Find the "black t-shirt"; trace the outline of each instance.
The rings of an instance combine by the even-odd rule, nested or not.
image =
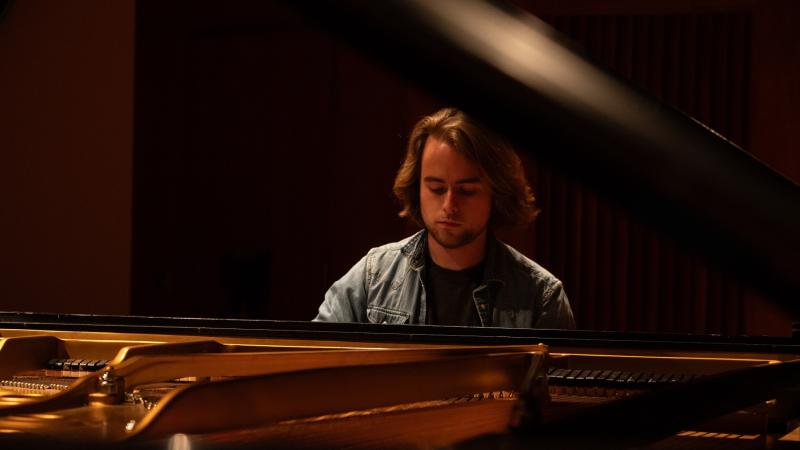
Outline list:
[[[481,284],[483,273],[483,262],[474,267],[459,271],[450,270],[436,265],[428,255],[426,265],[425,284],[428,324],[443,325],[474,326],[480,326],[481,324],[473,297],[473,291]]]

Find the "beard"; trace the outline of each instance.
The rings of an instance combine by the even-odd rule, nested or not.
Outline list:
[[[481,236],[486,229],[486,226],[478,230],[463,229],[455,232],[440,229],[435,226],[431,227],[427,227],[429,233],[438,244],[447,249],[454,249],[459,248],[471,243],[480,236]]]

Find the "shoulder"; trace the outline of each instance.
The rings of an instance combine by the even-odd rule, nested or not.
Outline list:
[[[367,254],[367,259],[372,259],[395,258],[402,255],[406,255],[408,247],[412,246],[419,238],[420,233],[417,233],[402,240],[395,242],[385,244],[377,247],[371,248]]]
[[[550,292],[561,288],[561,281],[549,271],[539,264],[509,245],[502,242],[498,241],[499,252],[503,261],[502,263],[515,278],[522,278],[526,281],[532,283],[541,287],[545,297]]]
[[[507,244],[499,243],[498,250],[510,284],[510,292],[520,299],[526,298],[533,300],[533,316],[531,324],[523,325],[535,328],[552,328],[575,329],[575,323],[571,308],[561,281],[546,269]]]

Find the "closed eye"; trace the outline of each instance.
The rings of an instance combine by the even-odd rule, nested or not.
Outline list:
[[[447,189],[447,185],[439,180],[426,180],[425,185],[429,191],[437,195],[441,195],[446,193]]]
[[[462,195],[467,196],[471,196],[477,193],[477,190],[475,189],[466,189],[462,188],[457,191]]]

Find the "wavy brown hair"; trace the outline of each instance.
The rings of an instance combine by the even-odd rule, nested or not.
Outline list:
[[[393,189],[395,195],[402,205],[401,217],[413,219],[419,226],[424,226],[420,210],[420,181],[422,154],[428,137],[432,136],[449,144],[469,160],[477,164],[483,176],[487,180],[492,192],[492,210],[489,224],[491,228],[510,227],[530,223],[540,211],[535,205],[535,199],[526,178],[522,164],[518,156],[510,144],[475,121],[458,109],[452,108],[444,108],[420,120],[412,130],[407,147],[405,159],[396,176]]]

